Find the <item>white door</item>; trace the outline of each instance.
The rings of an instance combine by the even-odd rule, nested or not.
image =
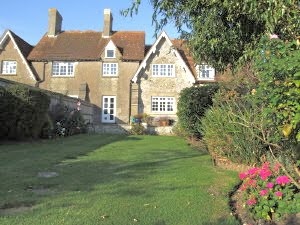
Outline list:
[[[103,96],[102,107],[102,122],[105,123],[115,123],[116,107],[116,97],[114,96]]]

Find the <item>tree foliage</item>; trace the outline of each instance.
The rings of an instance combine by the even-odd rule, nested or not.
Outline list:
[[[240,60],[247,60],[248,56],[246,52],[253,49],[256,43],[263,34],[269,33],[271,34],[276,33],[281,39],[286,40],[294,39],[299,35],[300,27],[300,0],[267,0],[263,1],[255,0],[237,0],[233,1],[209,0],[149,0],[154,10],[153,17],[153,21],[156,27],[156,32],[162,30],[165,25],[172,22],[185,39],[189,40],[190,46],[192,51],[199,62],[206,61],[218,69],[222,69],[228,66],[228,64],[235,65]],[[133,0],[130,8],[122,11],[124,15],[137,13],[142,0]]]

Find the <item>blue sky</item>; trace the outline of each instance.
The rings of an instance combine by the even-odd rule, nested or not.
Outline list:
[[[11,30],[28,42],[33,45],[35,45],[47,31],[48,23],[48,8],[57,8],[63,18],[62,30],[89,30],[102,31],[103,25],[103,10],[106,8],[111,8],[113,15],[113,30],[131,30],[146,31],[146,44],[152,44],[156,40],[153,38],[154,32],[154,27],[152,24],[152,17],[153,9],[148,0],[143,0],[138,15],[133,15],[133,17],[124,17],[120,15],[120,10],[127,8],[131,5],[132,0],[88,0],[82,1],[60,0],[28,0],[24,1],[14,0],[9,0],[1,4],[0,23],[0,37],[7,28]],[[178,38],[178,34],[172,23],[164,29],[171,38]]]

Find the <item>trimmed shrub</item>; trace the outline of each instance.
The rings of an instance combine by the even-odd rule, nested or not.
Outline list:
[[[39,90],[21,85],[11,85],[6,88],[0,88],[0,125],[1,129],[0,136],[2,138],[15,139],[32,138],[36,138],[40,136],[42,129],[44,124],[47,119],[46,117],[50,101],[48,96],[44,93]]]
[[[213,104],[212,98],[218,89],[218,85],[214,84],[212,85],[208,85],[196,87],[192,87],[186,88],[181,91],[177,107],[178,124],[182,129],[186,131],[188,135],[199,138],[202,136],[200,130],[201,124],[200,119],[204,114],[207,109]]]

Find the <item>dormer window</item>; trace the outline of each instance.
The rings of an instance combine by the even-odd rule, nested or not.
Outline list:
[[[116,47],[112,41],[110,41],[105,48],[105,58],[116,58]]]
[[[212,67],[206,64],[202,64],[198,66],[199,74],[199,80],[214,80],[215,78],[215,69]]]

